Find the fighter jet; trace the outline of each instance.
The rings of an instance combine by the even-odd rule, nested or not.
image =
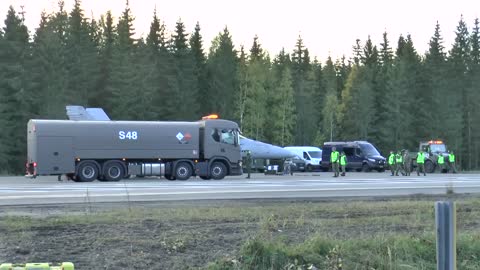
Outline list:
[[[295,156],[292,152],[281,147],[259,141],[253,140],[240,135],[240,146],[242,154],[242,158],[246,156],[247,151],[251,151],[250,152],[252,159],[283,159]]]
[[[291,152],[278,146],[277,146],[259,141],[253,140],[240,135],[240,145],[242,154],[242,158],[246,156],[247,151],[250,151],[252,159],[283,159],[295,156],[296,155]],[[70,106],[66,106],[67,115],[70,120],[93,120],[106,121],[111,120],[102,108],[85,108],[82,106],[72,105]]]

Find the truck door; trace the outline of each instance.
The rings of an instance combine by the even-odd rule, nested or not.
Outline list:
[[[208,158],[215,156],[221,156],[227,158],[231,162],[236,163],[241,160],[240,153],[239,139],[237,130],[232,128],[211,128],[210,131],[210,135],[206,134],[204,135],[211,137],[206,139],[207,143],[209,141],[213,143],[208,143],[208,147],[206,147],[205,152],[206,153],[205,157]]]

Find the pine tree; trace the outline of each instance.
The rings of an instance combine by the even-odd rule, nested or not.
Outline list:
[[[145,102],[148,106],[144,106],[143,116],[145,119],[158,120],[169,120],[176,119],[177,115],[177,104],[174,100],[178,92],[177,81],[177,73],[173,55],[167,51],[165,36],[165,26],[162,22],[161,24],[157,14],[155,9],[149,33],[146,39],[145,49],[142,51],[140,59],[141,63],[140,68],[142,90],[144,92]]]
[[[208,103],[209,96],[208,95],[208,86],[206,64],[206,58],[203,47],[203,42],[202,37],[200,33],[201,28],[199,22],[197,22],[194,33],[191,35],[190,42],[190,46],[194,61],[194,74],[196,78],[198,89],[198,95],[196,103],[200,105],[199,110],[200,115],[206,115],[209,113],[204,105]]]
[[[472,159],[470,148],[472,141],[472,114],[473,106],[478,106],[472,103],[472,98],[469,89],[467,73],[470,60],[470,41],[467,26],[462,16],[457,27],[456,36],[455,41],[448,57],[449,69],[449,85],[448,90],[451,94],[450,104],[447,105],[455,109],[459,109],[461,113],[456,113],[456,115],[448,115],[448,119],[452,124],[451,131],[448,135],[450,148],[457,151],[459,163],[463,167],[468,167],[468,160]],[[458,122],[455,126],[454,122]]]
[[[314,118],[316,122],[315,126],[318,127],[315,133],[315,138],[312,145],[322,145],[323,141],[319,141],[321,136],[320,132],[323,120],[322,107],[325,102],[326,89],[325,89],[323,77],[324,76],[321,63],[315,58],[313,63],[312,68],[314,75],[314,90],[312,100],[314,104],[315,113]]]
[[[348,140],[362,139],[363,140],[370,140],[372,134],[375,110],[374,98],[372,86],[371,82],[367,73],[369,72],[367,66],[362,66],[360,67],[355,65],[350,73],[344,89],[342,93],[341,104],[339,108],[339,123],[341,132],[339,135],[341,139]]]
[[[245,81],[241,81],[240,84],[247,86],[239,92],[244,92],[244,111],[243,115],[242,132],[247,136],[259,140],[265,140],[265,128],[267,112],[266,108],[267,104],[268,75],[269,71],[269,63],[262,52],[262,49],[257,37],[255,37],[251,50],[250,60],[246,67],[246,72]]]
[[[287,66],[283,67],[277,66],[273,69],[280,69],[276,72],[281,72],[279,77],[276,77],[276,83],[274,85],[275,92],[271,94],[272,103],[276,105],[271,107],[271,111],[268,113],[269,117],[267,121],[271,123],[270,129],[274,131],[271,136],[271,143],[282,146],[292,145],[294,137],[293,132],[294,132],[296,116],[295,115],[295,109],[293,89],[292,85],[293,83],[291,75],[291,69]]]
[[[29,42],[28,29],[24,24],[23,19],[19,17],[13,7],[10,5],[3,30],[3,36],[0,46],[0,120],[3,130],[0,136],[0,168],[8,173],[19,173],[23,170],[26,150],[26,141],[25,124],[29,116],[29,112],[24,105],[22,101],[23,97],[30,94],[27,83],[28,79],[27,67],[29,54]],[[18,108],[25,108],[21,110]]]
[[[222,118],[229,119],[234,119],[236,108],[231,104],[234,104],[235,94],[237,88],[237,68],[238,64],[237,53],[234,47],[232,39],[229,31],[225,26],[224,30],[215,37],[210,48],[207,64],[209,88],[209,94],[210,100],[206,106],[208,112],[215,113],[219,113]]]
[[[300,36],[297,40],[292,57],[292,75],[297,118],[296,120],[295,143],[301,145],[309,145],[314,141],[316,133],[318,129],[317,125],[317,119],[315,119],[315,107],[319,105],[313,103],[313,93],[315,88],[314,73],[311,65],[308,48],[307,50],[303,44],[303,40]]]
[[[247,57],[244,50],[244,46],[241,46],[239,59],[238,63],[237,74],[238,89],[238,93],[235,98],[236,102],[235,103],[236,112],[235,110],[235,119],[238,119],[239,126],[242,131],[243,129],[244,120],[245,114],[245,109],[248,91],[249,91],[249,80],[247,70]]]
[[[128,0],[117,25],[117,34],[112,53],[112,67],[110,79],[106,91],[112,94],[109,100],[112,112],[111,114],[112,118],[122,120],[138,120],[144,105],[140,102],[144,99],[142,92],[137,90],[138,80],[138,73],[136,53],[135,41],[133,37],[134,33],[133,23],[134,19],[131,13]]]
[[[434,33],[429,43],[429,49],[425,57],[425,65],[427,85],[427,95],[430,96],[430,102],[426,103],[425,106],[429,113],[429,124],[425,127],[429,132],[429,138],[444,138],[446,129],[444,124],[445,116],[445,105],[448,101],[449,97],[448,98],[449,93],[446,89],[447,84],[446,77],[446,55],[444,51],[443,40],[441,34],[439,22],[437,22]]]
[[[106,112],[110,112],[114,109],[111,104],[112,90],[109,86],[111,82],[113,65],[112,61],[115,39],[116,41],[116,29],[113,23],[113,17],[110,10],[106,14],[100,21],[101,35],[99,38],[99,53],[98,57],[99,69],[99,73],[96,85],[96,91],[92,96],[92,100],[89,102],[92,107],[102,107]]]
[[[94,94],[97,80],[98,69],[96,44],[94,38],[94,33],[91,32],[92,28],[84,17],[80,0],[75,0],[73,9],[70,13],[68,20],[68,26],[66,34],[66,64],[68,83],[66,93],[67,103],[74,104],[86,105],[96,97]]]
[[[470,83],[469,92],[473,100],[471,102],[475,104],[479,104],[480,102],[480,56],[480,23],[477,17],[474,22],[474,27],[470,39],[471,48],[470,57],[470,66],[469,71]],[[472,138],[472,145],[470,145],[472,150],[470,158],[468,160],[468,168],[475,168],[475,169],[480,167],[480,162],[479,158],[480,152],[480,123],[477,121],[473,121],[472,126],[472,130],[471,134]],[[480,119],[480,111],[479,107],[474,105],[471,119]]]
[[[386,136],[390,139],[389,150],[404,149],[414,149],[418,146],[418,142],[423,137],[424,130],[422,124],[423,119],[422,114],[427,113],[421,108],[424,102],[419,81],[420,63],[420,59],[409,36],[405,39],[400,35],[393,70],[391,77],[389,89],[390,93],[387,100],[391,102],[391,112],[386,121],[386,132],[391,133]]]
[[[323,142],[327,141],[338,140],[339,138],[338,136],[340,132],[337,129],[338,125],[339,111],[339,102],[337,90],[338,89],[337,84],[336,73],[334,65],[332,61],[331,57],[328,57],[326,64],[322,72],[323,76],[323,83],[322,83],[325,88],[325,97],[324,102],[321,107],[322,109],[322,124],[317,134],[316,142]]]
[[[198,81],[195,72],[195,66],[194,57],[189,47],[188,48],[187,36],[183,22],[180,19],[176,24],[176,28],[174,33],[172,36],[172,46],[171,48],[175,61],[177,82],[178,86],[178,91],[176,96],[177,106],[177,115],[176,119],[189,120],[198,119],[198,112],[199,108],[197,100],[198,94]]]
[[[263,49],[262,49],[260,44],[258,40],[258,36],[256,34],[254,38],[253,44],[250,50],[250,62],[252,62],[257,61],[262,59],[264,55],[263,53]]]
[[[387,32],[384,32],[383,37],[383,41],[380,45],[379,57],[380,67],[378,71],[377,84],[377,90],[375,94],[375,104],[377,116],[374,120],[375,122],[374,141],[376,142],[376,146],[384,153],[388,153],[389,149],[389,145],[391,142],[391,126],[387,125],[395,112],[392,109],[392,105],[395,101],[393,95],[391,87],[390,89],[391,84],[394,59],[393,61],[393,51],[389,43]]]

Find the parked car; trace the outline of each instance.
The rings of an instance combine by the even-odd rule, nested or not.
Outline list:
[[[322,159],[322,151],[321,149],[317,147],[307,146],[289,146],[284,148],[292,152],[293,153],[305,162],[305,171],[312,171],[316,169],[320,169],[320,163]]]
[[[290,158],[286,159],[287,162],[291,162],[291,169],[293,172],[297,171],[304,172],[306,169],[306,164],[304,160],[300,157],[298,156],[297,156]]]
[[[368,172],[368,171],[375,170],[381,172],[385,171],[386,160],[372,144],[366,141],[350,141],[348,142],[325,142],[323,147],[321,164],[322,170],[327,171],[331,168],[330,156],[332,151],[332,147],[336,147],[336,150],[340,152],[344,151],[347,158],[347,170],[352,170]]]

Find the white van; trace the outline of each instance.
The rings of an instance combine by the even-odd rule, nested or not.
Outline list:
[[[322,158],[322,151],[321,149],[317,147],[307,146],[287,146],[289,147],[284,147],[284,149],[288,150],[295,154],[297,156],[301,158],[305,161],[305,170],[308,171],[312,171],[315,169],[319,170],[321,165],[320,165]]]

